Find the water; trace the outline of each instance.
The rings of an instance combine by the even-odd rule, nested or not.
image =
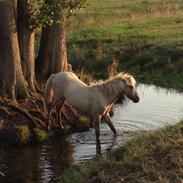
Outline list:
[[[61,175],[63,170],[66,168],[71,167],[95,156],[96,152],[95,139],[95,134],[93,129],[88,130],[90,131],[72,134],[65,139],[58,139],[49,142],[41,146],[35,146],[11,149],[6,149],[0,148],[0,183],[13,183],[17,182],[21,183],[46,183]],[[101,131],[100,137],[101,141],[102,153],[105,153],[117,147],[125,142],[141,131],[158,129],[169,124],[174,124],[183,119],[183,94],[177,92],[159,88],[153,85],[146,85],[140,84],[138,90],[141,100],[137,105],[127,99],[121,104],[116,104],[114,107],[114,116],[111,118],[119,134],[119,136],[115,138],[107,125],[103,122],[100,127]]]

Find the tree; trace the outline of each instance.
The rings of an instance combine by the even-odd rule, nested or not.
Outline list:
[[[81,8],[84,2],[83,0],[68,0],[64,1],[60,0],[46,0],[45,3],[47,6],[45,7],[52,7],[50,10],[50,19],[51,23],[49,23],[45,26],[43,26],[42,30],[40,46],[39,52],[38,54],[36,68],[38,72],[42,77],[46,78],[51,74],[56,73],[62,71],[67,71],[69,66],[68,65],[67,57],[66,40],[66,20],[67,18],[73,10],[74,9]]]
[[[35,82],[36,84],[35,77],[35,54],[34,43],[35,39],[34,22],[34,8],[36,5],[36,1],[32,2],[27,0],[18,0],[17,3],[17,21],[18,37],[20,52],[22,67],[24,76],[28,84],[29,89],[34,92],[35,90]]]
[[[45,27],[43,27],[41,37],[40,47],[37,60],[38,64],[37,65],[37,69],[39,73],[42,77],[46,78],[51,74],[56,73],[60,71],[67,71],[67,59],[66,40],[66,29],[65,27],[66,19],[64,11],[59,12],[58,10],[55,14],[61,21],[61,23],[53,23],[52,25],[48,25]],[[52,2],[54,1],[46,1],[50,4],[54,3]]]
[[[66,31],[65,27],[66,23],[66,16],[70,15],[70,10],[80,7],[84,0],[44,0],[47,2],[34,0],[0,0],[0,71],[0,97],[8,97],[12,99],[21,98],[26,98],[28,89],[35,93],[35,55],[34,45],[35,37],[34,31],[36,27],[43,25],[40,48],[38,58],[39,70],[42,76],[48,76],[53,73],[65,70],[67,70],[67,62],[66,39]]]
[[[36,95],[35,75],[34,48],[35,33],[34,32],[37,27],[43,26],[42,41],[46,40],[46,43],[41,46],[42,54],[41,59],[50,53],[52,59],[49,61],[47,58],[45,66],[40,67],[41,71],[47,66],[49,74],[63,70],[67,70],[67,57],[65,37],[66,33],[65,26],[66,15],[69,16],[69,10],[73,9],[78,6],[80,2],[85,0],[46,0],[46,2],[43,0],[0,0],[0,112],[2,112],[1,118],[6,119],[6,121],[19,118],[20,122],[28,118],[28,124],[31,125],[31,121],[36,127],[45,127],[46,117],[41,92]],[[26,98],[26,100],[19,102],[18,98]],[[47,48],[52,48],[50,52]],[[71,107],[70,112],[74,111]],[[36,108],[36,110],[32,110],[32,108]]]
[[[14,100],[17,98],[25,98],[27,95],[27,85],[23,75],[20,56],[19,48],[17,31],[15,18],[14,13],[14,9],[12,0],[0,0],[0,96],[3,97],[8,97]]]

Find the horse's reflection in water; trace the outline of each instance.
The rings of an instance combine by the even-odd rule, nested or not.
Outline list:
[[[45,96],[45,103],[48,110],[48,128],[49,130],[51,125],[49,119],[53,108],[59,104],[62,107],[65,101],[66,100],[78,110],[90,117],[92,121],[95,125],[96,143],[96,148],[97,154],[101,154],[101,146],[99,137],[100,135],[100,128],[101,116],[105,120],[108,125],[113,132],[115,137],[117,135],[117,131],[111,121],[109,113],[113,105],[117,99],[121,96],[126,96],[135,103],[139,102],[139,98],[138,94],[136,90],[136,82],[134,78],[130,74],[126,73],[121,73],[111,79],[88,86],[80,80],[78,78],[74,73],[70,72],[62,72],[55,74],[51,75],[46,84],[46,88],[44,98]],[[65,128],[64,127],[61,121],[61,109],[60,112],[60,124],[61,128]]]

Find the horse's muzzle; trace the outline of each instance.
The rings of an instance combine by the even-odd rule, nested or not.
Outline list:
[[[137,95],[136,97],[133,98],[133,102],[136,103],[138,103],[140,99]]]

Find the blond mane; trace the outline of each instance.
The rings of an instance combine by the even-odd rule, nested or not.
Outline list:
[[[107,95],[112,92],[117,93],[121,90],[121,87],[125,87],[126,85],[130,85],[134,87],[136,87],[136,82],[132,75],[129,75],[131,74],[124,72],[122,72],[113,77],[104,81],[100,81],[96,83],[90,85],[90,87],[95,88],[99,90],[102,90],[105,95]],[[123,85],[122,86],[120,81],[123,81]]]
[[[110,84],[112,80],[114,83],[114,80],[122,80],[126,82],[128,84],[134,86],[136,85],[136,82],[132,75],[128,74],[130,73],[125,72],[121,72],[119,73],[115,76],[109,79],[105,80],[106,81],[101,80],[95,83],[90,84],[90,86],[95,87],[99,87],[108,83],[109,84]]]

